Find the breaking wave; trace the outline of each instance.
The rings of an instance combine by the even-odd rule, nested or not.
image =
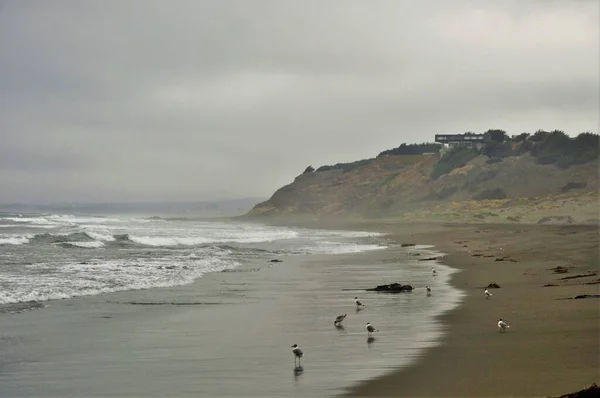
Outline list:
[[[91,248],[99,248],[104,247],[104,243],[103,243],[99,241],[87,241],[85,242],[65,242],[60,244],[61,246],[66,247]]]
[[[0,245],[20,245],[25,244],[29,242],[29,237],[25,236],[0,236]]]
[[[151,260],[147,259],[115,260],[101,260],[86,262],[70,262],[59,266],[49,263],[33,264],[31,268],[44,272],[43,280],[32,277],[19,279],[13,282],[10,289],[0,289],[0,304],[10,304],[28,302],[38,302],[129,290],[140,290],[153,288],[178,286],[191,283],[207,273],[221,271],[239,266],[239,262],[224,258],[210,257],[196,259],[179,258]],[[69,283],[63,282],[69,279]]]

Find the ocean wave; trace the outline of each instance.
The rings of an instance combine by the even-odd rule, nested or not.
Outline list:
[[[167,237],[145,236],[128,235],[128,239],[133,242],[139,244],[147,246],[181,246],[179,245],[188,246],[194,246],[212,242],[208,239],[200,237]]]
[[[56,227],[53,225],[45,225],[31,224],[27,225],[21,224],[0,224],[0,228],[24,228],[51,229]]]
[[[66,242],[60,243],[61,246],[66,247],[91,248],[100,248],[105,246],[103,242],[97,241],[93,241],[79,242],[75,241],[73,242]]]
[[[88,223],[93,224],[116,223],[121,223],[129,221],[128,219],[115,218],[100,216],[86,216],[64,215],[58,215],[54,214],[45,217],[56,222],[75,224]]]
[[[59,233],[57,234],[51,233],[35,234],[30,241],[38,243],[58,243],[75,242],[73,241],[82,242],[88,242],[96,240],[85,232],[74,232],[72,233]]]
[[[289,236],[280,237],[264,235],[259,235],[243,237],[237,236],[212,237],[194,236],[155,236],[127,234],[118,234],[113,236],[117,242],[131,242],[139,245],[161,247],[186,246],[199,246],[211,244],[228,243],[233,243],[244,244],[272,242],[279,239],[288,239]]]
[[[303,246],[292,251],[292,254],[344,254],[357,253],[366,251],[386,249],[386,247],[378,244],[373,244],[343,243],[322,241],[319,245],[313,246]]]
[[[25,244],[29,242],[29,237],[25,236],[18,236],[14,235],[16,236],[8,236],[0,237],[0,245],[21,245]]]
[[[6,217],[1,219],[0,219],[23,224],[27,223],[35,225],[55,225],[56,223],[42,217],[37,217],[33,218],[29,217]]]
[[[98,241],[102,241],[106,242],[115,241],[115,237],[111,234],[105,234],[97,232],[89,231],[84,232],[91,238]]]
[[[226,258],[206,257],[198,259],[160,259],[156,260],[138,259],[125,261],[119,260],[80,262],[72,262],[58,266],[48,263],[34,264],[27,268],[39,271],[44,271],[44,277],[38,279],[34,276],[13,281],[9,289],[0,290],[0,304],[10,304],[34,301],[38,302],[121,291],[136,290],[176,286],[188,284],[208,273],[221,271],[232,268],[238,267],[240,263]]]

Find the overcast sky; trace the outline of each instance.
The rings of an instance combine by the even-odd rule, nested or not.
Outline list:
[[[207,200],[246,197],[267,197],[310,165],[318,166],[368,158],[402,143],[432,141],[434,134],[503,128],[511,134],[558,128],[572,135],[585,131],[598,132],[599,84],[599,0],[438,0],[320,0],[60,1],[6,0],[0,2],[0,202]]]

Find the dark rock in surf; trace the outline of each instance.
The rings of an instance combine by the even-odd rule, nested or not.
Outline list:
[[[374,288],[368,289],[365,290],[367,291],[371,291],[391,293],[410,292],[414,289],[411,285],[404,285],[396,283],[391,283],[393,284],[381,285],[380,285]]]
[[[600,295],[598,294],[582,294],[584,295],[579,295],[572,298],[574,299],[578,299],[595,298],[600,298]]]
[[[278,259],[274,259],[269,261],[272,263],[278,263],[283,261]]]
[[[416,244],[412,243],[404,243],[400,245],[402,246],[400,247],[409,247],[416,246]]]

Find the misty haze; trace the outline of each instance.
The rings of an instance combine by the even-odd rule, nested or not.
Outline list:
[[[414,1],[130,0],[33,2],[6,0],[0,7],[0,397],[165,397],[303,397],[526,396],[567,397],[600,395],[599,242],[600,2],[593,0],[432,0]]]

